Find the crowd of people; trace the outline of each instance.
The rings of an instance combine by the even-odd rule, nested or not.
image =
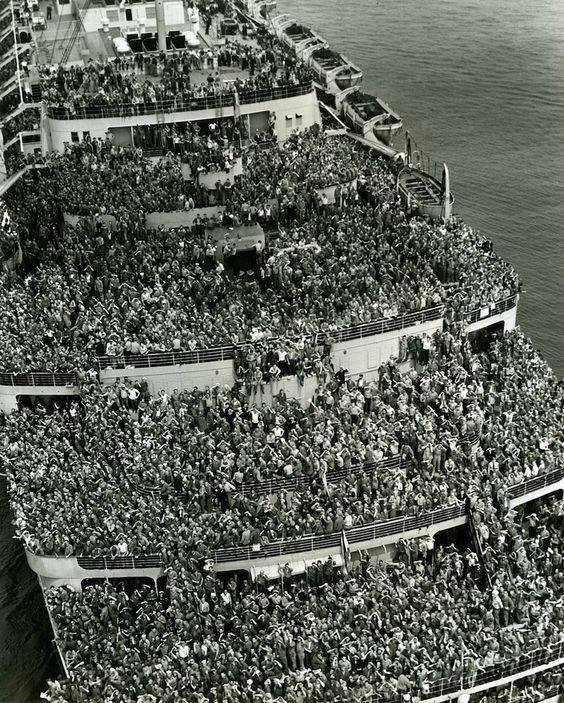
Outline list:
[[[252,148],[245,157],[245,175],[212,194],[223,220],[234,224],[258,222],[272,232],[250,269],[236,272],[216,259],[206,228],[146,232],[144,213],[187,209],[195,204],[178,159],[170,154],[153,164],[140,153],[93,139],[45,160],[44,168],[19,181],[9,196],[21,232],[26,267],[4,281],[0,294],[4,309],[0,355],[7,370],[77,370],[93,365],[95,356],[198,348],[316,334],[447,303],[450,319],[461,319],[467,310],[485,306],[516,292],[520,285],[512,268],[493,253],[487,241],[458,220],[446,225],[433,223],[412,213],[406,215],[394,193],[394,175],[379,158],[348,140],[324,137],[314,129],[271,151]],[[62,213],[112,215],[115,226],[96,226],[88,219],[60,228]],[[325,203],[316,188],[340,181],[333,203]],[[313,368],[319,363],[316,355],[303,363]]]
[[[564,447],[561,419],[564,408],[564,390],[525,337],[515,332],[494,343],[488,352],[473,353],[467,342],[447,333],[438,336],[414,369],[402,376],[395,362],[382,367],[377,381],[351,380],[339,372],[318,389],[306,407],[280,396],[271,407],[249,403],[244,388],[214,388],[149,396],[146,383],[121,382],[105,388],[86,380],[82,396],[49,413],[40,406],[23,410],[4,419],[4,454],[18,533],[31,551],[47,554],[161,553],[166,561],[180,541],[195,550],[266,543],[307,534],[324,534],[401,516],[419,515],[457,502],[486,482],[501,502],[509,487],[562,466]],[[296,487],[265,492],[244,490],[244,484],[294,478]],[[401,457],[391,470],[379,465],[382,459]]]
[[[234,371],[237,382],[244,387],[248,395],[255,394],[259,391],[263,392],[265,387],[285,376],[296,376],[299,382],[303,387],[306,377],[315,376],[319,384],[323,384],[334,371],[330,355],[331,344],[316,344],[314,339],[303,337],[294,339],[284,338],[240,346],[236,350],[234,360]]]
[[[560,667],[556,667],[537,674],[531,675],[502,686],[472,695],[469,699],[470,703],[508,703],[515,701],[526,703],[539,703],[564,694],[564,673]]]
[[[17,230],[13,227],[4,204],[0,199],[0,265],[6,268],[11,267],[11,263],[19,250],[19,236]]]
[[[202,128],[199,123],[188,123],[159,126],[149,125],[136,127],[134,139],[136,146],[140,147],[144,153],[154,151],[163,153],[170,152],[179,155],[183,163],[189,163],[193,176],[201,173],[231,171],[235,160],[242,157],[242,144],[247,142],[248,136],[243,119],[235,123],[232,119],[211,120]]]
[[[242,157],[241,147],[235,142],[230,142],[213,133],[215,129],[206,136],[200,137],[197,133],[190,137],[178,138],[177,148],[180,152],[183,163],[187,163],[190,168],[190,174],[197,184],[200,176],[208,173],[223,174],[233,174],[236,162]],[[210,125],[215,128],[215,124]]]
[[[562,551],[564,546],[562,501],[533,505],[543,525],[531,531],[531,518],[522,510],[502,518],[511,536],[498,547],[498,554],[509,559],[517,551],[516,580],[504,589],[508,597],[498,608],[499,593],[486,585],[478,555],[466,547],[435,545],[429,549],[424,540],[413,540],[393,563],[377,562],[364,553],[340,570],[332,560],[313,564],[303,576],[294,576],[290,567],[283,567],[278,580],[271,583],[258,577],[255,583],[214,575],[199,559],[183,554],[166,570],[166,590],[163,594],[146,585],[130,592],[106,583],[90,587],[80,594],[66,587],[49,590],[48,600],[57,628],[57,636],[71,671],[70,679],[50,685],[49,700],[53,703],[82,700],[80,690],[95,698],[127,701],[133,688],[144,701],[287,702],[381,700],[385,702],[429,698],[431,687],[445,680],[455,688],[471,688],[479,674],[563,641],[564,608]]]
[[[86,65],[56,66],[39,66],[43,98],[49,108],[63,109],[69,118],[81,115],[81,110],[106,106],[133,114],[143,114],[153,108],[155,104],[174,105],[177,110],[187,109],[191,102],[200,98],[239,94],[241,100],[254,91],[301,85],[311,81],[311,70],[300,60],[267,35],[261,35],[261,44],[229,39],[222,46],[186,51],[171,55],[165,52],[158,54],[140,54],[103,61],[90,60]]]
[[[395,195],[395,170],[358,145],[311,130],[269,150],[251,146],[243,155],[244,174],[214,190],[199,186],[197,173],[230,172],[246,135],[220,120],[200,129],[141,131],[135,150],[94,138],[43,160],[41,173],[29,172],[7,197],[13,221],[0,229],[0,256],[5,260],[21,242],[26,255],[19,269],[3,272],[0,356],[7,370],[77,370],[80,395],[51,402],[25,401],[13,415],[0,414],[0,440],[16,531],[30,552],[47,555],[161,555],[167,580],[158,587],[94,585],[79,593],[68,587],[49,588],[47,598],[71,678],[50,684],[46,697],[52,703],[104,700],[144,703],[253,703],[424,699],[439,680],[459,681],[469,689],[488,668],[564,641],[563,503],[554,499],[509,511],[508,488],[562,466],[564,455],[564,389],[519,330],[479,348],[462,335],[465,314],[515,294],[520,286],[514,271],[493,253],[491,244],[458,219],[442,226],[405,209]],[[217,50],[133,58],[44,71],[43,90],[48,103],[73,113],[85,106],[156,102],[300,83],[311,78],[305,66],[262,37],[260,46],[229,41]],[[469,498],[477,546],[435,544],[432,539],[400,540],[389,565],[363,552],[353,559],[344,546],[345,566],[318,561],[301,576],[282,566],[276,582],[215,575],[209,560],[216,548],[262,545],[305,535],[343,534],[354,527],[458,504]],[[164,350],[190,350],[232,343],[235,386],[151,393],[146,379],[101,385],[93,368],[96,354],[112,358]],[[347,378],[346,370],[333,366],[332,347],[337,329],[434,306],[445,306],[445,330],[431,337],[403,337],[397,358],[380,367],[374,378]],[[268,233],[248,271],[235,270],[209,235],[212,225],[229,228],[258,223]],[[146,230],[146,213],[218,205],[218,214],[189,228]],[[304,406],[281,393],[268,405],[256,400],[265,386],[288,375],[315,379],[315,389]],[[524,681],[518,695],[537,703],[542,691],[560,684],[559,672],[541,681]],[[39,118],[29,109],[3,126],[5,139]],[[142,155],[155,138],[166,156],[155,164]],[[245,75],[228,88],[222,85],[222,69]],[[62,212],[87,217],[63,226]],[[493,703],[493,693],[475,699]]]

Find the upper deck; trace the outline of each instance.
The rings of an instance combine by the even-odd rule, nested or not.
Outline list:
[[[174,0],[164,1],[164,22],[157,27],[154,4],[141,2],[117,6],[110,0],[74,4],[67,15],[59,6],[49,16],[47,2],[40,3],[31,51],[23,77],[23,93],[36,101],[42,100],[47,110],[48,148],[54,151],[62,151],[66,143],[80,141],[86,137],[102,137],[112,129],[121,145],[135,145],[127,131],[138,125],[158,125],[227,118],[242,121],[247,137],[273,129],[279,139],[284,139],[296,128],[306,128],[321,121],[312,82],[313,74],[307,65],[264,28],[240,19],[219,14],[205,15]]]

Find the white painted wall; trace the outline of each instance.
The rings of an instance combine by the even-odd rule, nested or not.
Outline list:
[[[78,395],[80,390],[75,386],[10,386],[0,385],[0,409],[6,413],[12,412],[17,409],[17,395],[36,396],[57,396]]]
[[[140,22],[143,26],[143,31],[156,31],[156,19],[153,1],[141,4],[128,5],[122,8],[117,5],[110,5],[106,7],[91,7],[81,14],[86,33],[94,33],[101,29],[106,22],[109,27],[113,28],[117,27],[122,29],[124,34],[138,32]],[[167,24],[184,24],[184,14],[182,2],[178,0],[171,0],[165,4],[165,15]],[[128,21],[126,17],[126,9],[131,10],[132,19]],[[148,7],[152,9],[147,12]],[[148,18],[148,14],[153,15]]]
[[[56,14],[59,15],[63,15],[67,16],[72,15],[74,10],[73,3],[71,2],[66,3],[62,4],[57,0],[55,0]]]
[[[53,151],[63,152],[65,143],[71,143],[71,132],[77,132],[81,142],[85,131],[89,132],[92,138],[105,138],[108,128],[125,127],[132,127],[140,125],[167,124],[213,119],[219,118],[218,110],[213,109],[206,110],[160,113],[158,117],[163,118],[159,121],[156,114],[125,117],[114,117],[90,119],[60,120],[48,118],[51,142]],[[273,112],[276,117],[276,131],[279,139],[284,141],[298,126],[297,115],[301,115],[301,130],[320,122],[319,109],[315,94],[312,92],[307,95],[240,106],[242,115],[266,111]],[[221,110],[221,117],[233,117],[234,107],[226,107]],[[286,120],[286,116],[291,116],[292,120]]]
[[[104,383],[111,384],[118,378],[146,379],[151,393],[158,393],[161,389],[170,392],[175,389],[182,390],[218,385],[233,385],[235,378],[232,360],[214,362],[145,368],[107,369],[101,371],[101,378]],[[401,330],[335,344],[331,356],[336,370],[340,367],[346,368],[351,377],[363,373],[368,379],[376,376],[378,367],[399,354],[399,339],[404,336],[430,334],[442,327],[442,319],[413,326]],[[288,397],[304,400],[311,397],[316,385],[315,378],[307,378],[304,387],[300,386],[296,377],[286,377],[275,383],[265,385],[264,395],[257,400],[266,402],[283,387]]]
[[[60,557],[36,555],[25,549],[26,558],[30,567],[40,578],[40,583],[45,587],[57,586],[69,584],[81,591],[81,583],[82,579],[107,578],[147,577],[155,580],[164,574],[163,568],[144,568],[97,570],[82,569],[79,565],[76,557]]]
[[[509,502],[510,507],[513,508],[553,493],[561,490],[564,496],[564,479],[561,480],[544,486],[519,497],[511,499]]]
[[[165,390],[168,394],[175,390],[190,390],[196,387],[203,389],[207,386],[224,385],[233,385],[234,381],[233,361],[208,362],[197,364],[190,364],[149,368],[107,369],[101,371],[100,376],[102,381],[107,384],[112,384],[117,378],[143,379],[147,381],[150,393],[156,395],[161,390]]]
[[[432,335],[435,331],[443,329],[443,319],[434,320],[399,330],[361,339],[346,341],[334,345],[331,355],[335,369],[341,367],[346,368],[352,377],[362,373],[368,378],[374,377],[379,366],[385,363],[392,357],[398,357],[399,351],[399,342],[401,337],[427,334]]]

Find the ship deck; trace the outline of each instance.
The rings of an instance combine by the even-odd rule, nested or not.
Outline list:
[[[69,15],[59,15],[54,3],[49,0],[39,0],[39,10],[36,15],[44,19],[44,28],[34,30],[34,47],[29,61],[30,65],[60,64],[66,53],[68,51],[72,36],[77,30],[78,20]],[[87,49],[87,58],[101,61],[117,57],[111,39],[129,33],[135,33],[134,29],[121,31],[119,27],[110,27],[107,32],[100,30],[92,32],[79,31],[78,37],[74,42],[64,64],[82,63],[86,57],[82,50]],[[217,39],[217,19],[207,34],[204,27],[201,23],[198,35],[200,46],[196,48],[188,47],[184,49],[171,49],[168,53],[178,53],[182,51],[197,51],[223,43],[223,39]],[[167,24],[167,31],[186,32],[192,29],[185,11],[185,22],[178,24]],[[227,39],[258,47],[257,41],[251,36],[244,36],[240,33]],[[47,20],[47,7],[52,7],[52,18]],[[156,52],[137,52],[133,55],[148,53],[152,55],[160,53]],[[147,27],[147,32],[156,32],[156,28]],[[113,9],[112,5],[107,9]],[[240,77],[246,77],[244,73]]]

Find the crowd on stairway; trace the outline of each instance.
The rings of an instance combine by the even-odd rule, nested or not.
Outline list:
[[[149,396],[147,384],[125,382],[103,387],[87,380],[81,397],[49,412],[39,405],[4,418],[4,454],[18,533],[31,551],[48,554],[128,554],[161,553],[166,561],[182,542],[188,550],[261,544],[305,534],[323,534],[406,515],[418,515],[456,503],[487,482],[500,505],[506,501],[509,487],[562,466],[564,451],[561,418],[564,407],[563,390],[525,336],[515,332],[495,342],[489,352],[473,353],[467,342],[444,333],[411,362],[417,367],[401,376],[396,362],[383,367],[376,381],[352,380],[337,372],[303,407],[281,395],[271,407],[251,403],[242,388],[214,388]],[[294,485],[277,487],[276,482],[290,479]],[[396,458],[390,467],[381,462]]]
[[[22,131],[30,131],[39,129],[40,123],[40,110],[37,108],[31,107],[2,123],[2,132],[5,144]]]
[[[153,163],[138,150],[129,150],[95,139],[44,160],[44,168],[23,178],[7,196],[21,235],[25,266],[4,279],[0,294],[2,305],[0,356],[5,370],[71,370],[91,367],[95,356],[202,348],[259,341],[267,344],[267,354],[281,352],[267,340],[335,330],[447,303],[449,321],[461,320],[468,309],[486,306],[518,291],[519,284],[513,269],[493,253],[489,242],[458,220],[448,225],[435,224],[403,210],[393,191],[393,175],[381,160],[350,141],[326,137],[313,130],[269,151],[251,148],[245,159],[245,175],[229,189],[227,184],[214,195],[221,201],[217,223],[225,228],[259,222],[268,233],[265,246],[258,248],[252,266],[241,271],[225,266],[209,233],[210,221],[198,219],[204,226],[147,232],[145,214],[193,207],[192,185],[184,180],[181,161],[171,154]],[[324,202],[315,187],[340,179],[344,179],[332,203]],[[61,227],[62,213],[104,216],[106,223],[83,218],[76,225]],[[313,164],[311,181],[302,178]],[[243,373],[247,373],[248,362],[241,356]],[[303,362],[315,367],[317,356]],[[349,186],[351,175],[358,175],[355,184]]]

